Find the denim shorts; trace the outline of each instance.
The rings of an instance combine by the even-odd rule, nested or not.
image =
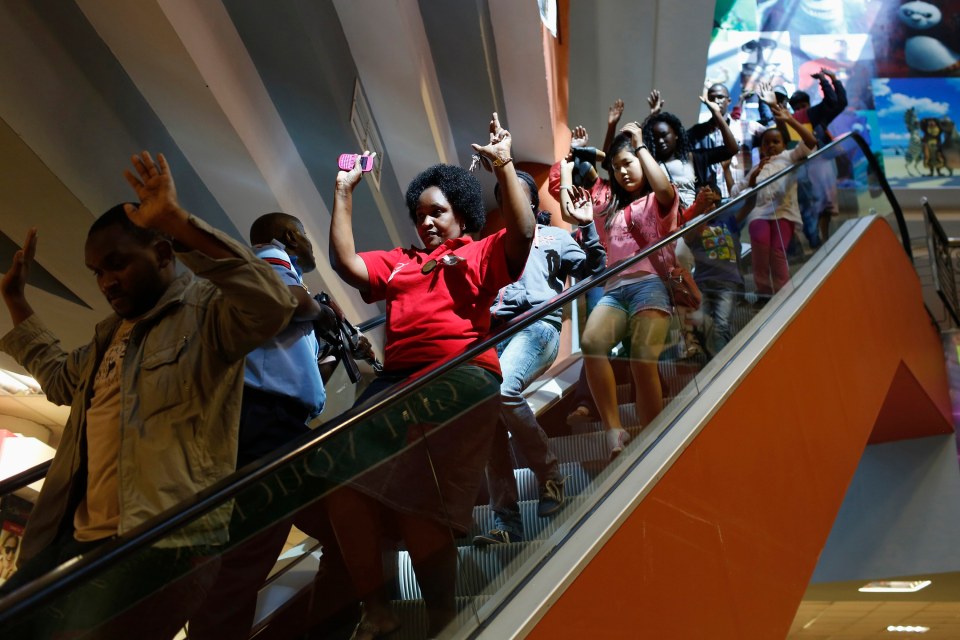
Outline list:
[[[612,307],[624,311],[630,317],[642,311],[651,310],[658,310],[670,315],[672,307],[667,289],[661,278],[655,275],[651,275],[638,282],[623,285],[605,293],[597,304]]]

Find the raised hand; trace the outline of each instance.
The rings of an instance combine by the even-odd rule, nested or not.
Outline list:
[[[493,164],[494,167],[500,167],[512,160],[511,153],[512,138],[509,132],[501,126],[498,115],[495,111],[491,119],[489,128],[490,134],[490,140],[488,144],[482,146],[477,144],[471,144],[474,151],[487,161]]]
[[[570,144],[571,148],[580,148],[588,146],[589,136],[586,130],[582,125],[578,125],[571,130],[571,142]]]
[[[774,118],[777,122],[785,122],[791,118],[791,114],[789,110],[784,106],[779,105],[778,103],[770,104],[770,108],[773,114]]]
[[[622,116],[624,109],[624,101],[618,97],[608,109],[608,125],[616,125]]]
[[[573,187],[570,194],[570,201],[566,203],[565,212],[566,216],[574,220],[580,225],[588,224],[593,221],[594,217],[593,201],[588,191],[582,187]]]
[[[621,128],[620,132],[630,134],[633,138],[634,146],[639,146],[643,136],[640,123],[633,121]]]
[[[647,100],[650,110],[650,115],[657,115],[662,111],[665,106],[665,100],[663,99],[659,90],[653,89],[650,93]]]
[[[139,156],[133,155],[131,160],[137,175],[128,170],[123,173],[140,201],[140,206],[125,205],[126,213],[132,222],[140,227],[162,230],[172,213],[179,210],[174,182],[164,155],[159,153],[155,162],[149,152],[143,151]]]
[[[5,300],[20,299],[24,297],[25,288],[29,275],[29,271],[35,256],[37,240],[37,228],[29,228],[22,248],[15,253],[10,267],[0,282],[0,291]]]
[[[699,189],[694,201],[688,212],[697,215],[713,210],[721,199],[721,195],[708,186],[704,186]]]
[[[361,163],[358,158],[351,170],[347,171],[339,170],[336,179],[336,187],[337,191],[345,192],[352,192],[357,185],[361,181],[362,175]],[[362,155],[375,158],[376,154],[375,152],[372,153],[365,149]]]
[[[721,109],[719,105],[715,102],[710,101],[707,96],[707,91],[706,88],[700,97],[701,103],[707,106],[711,113],[715,118],[722,118],[723,114]]]
[[[778,104],[776,96],[772,89],[772,85],[768,81],[757,82],[757,94],[760,100],[771,106]]]

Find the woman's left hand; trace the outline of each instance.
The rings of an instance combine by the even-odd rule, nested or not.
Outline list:
[[[488,163],[492,163],[496,167],[501,167],[512,159],[511,152],[511,147],[512,141],[511,134],[501,126],[497,112],[493,112],[489,127],[490,133],[490,140],[488,144],[483,146],[476,144],[472,144],[472,148],[485,161],[483,165],[489,169]]]

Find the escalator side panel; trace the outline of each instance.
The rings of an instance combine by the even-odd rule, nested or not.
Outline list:
[[[532,629],[532,638],[579,637],[782,638],[786,635],[854,473],[899,370],[907,369],[924,391],[913,399],[926,399],[925,411],[916,411],[902,438],[942,433],[950,429],[949,399],[940,340],[922,305],[920,283],[887,224],[876,220],[784,329],[701,432]]]

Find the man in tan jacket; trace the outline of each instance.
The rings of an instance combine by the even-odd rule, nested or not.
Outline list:
[[[297,303],[271,267],[244,247],[181,209],[165,158],[144,153],[132,159],[136,173],[125,173],[141,204],[117,205],[93,223],[85,244],[85,260],[115,314],[98,324],[90,344],[68,353],[35,315],[23,292],[36,247],[36,230],[31,230],[0,285],[15,328],[0,340],[0,346],[35,376],[52,402],[72,406],[65,432],[25,531],[19,571],[0,590],[2,596],[141,524],[230,474],[235,469],[238,424],[245,355],[287,324]],[[226,541],[229,505],[198,518],[96,579],[82,583],[32,616],[45,633],[80,632],[100,627],[99,633],[154,638],[172,638],[201,597],[213,571],[185,573],[215,554],[216,546]],[[119,616],[123,609],[145,597],[147,603]],[[190,270],[177,277],[176,257]],[[157,584],[177,585],[154,593]]]

